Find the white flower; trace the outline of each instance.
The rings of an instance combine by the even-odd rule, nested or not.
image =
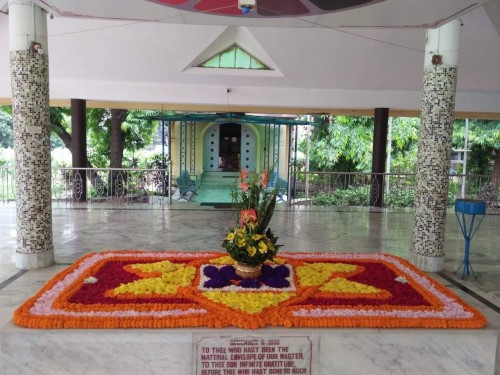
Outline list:
[[[404,276],[399,276],[394,279],[394,280],[401,283],[405,284],[409,282],[408,281]]]
[[[84,278],[84,283],[92,283],[92,284],[97,282],[98,280],[98,279],[92,276],[89,277],[85,279]]]

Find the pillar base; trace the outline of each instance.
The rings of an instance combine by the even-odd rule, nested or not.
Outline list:
[[[21,269],[37,269],[47,267],[55,264],[54,255],[54,249],[43,252],[33,253],[20,253],[16,252],[16,268]]]
[[[435,257],[433,256],[427,256],[414,253],[410,251],[410,257],[409,262],[421,270],[425,272],[441,272],[444,268],[444,260],[445,260],[444,256]]]

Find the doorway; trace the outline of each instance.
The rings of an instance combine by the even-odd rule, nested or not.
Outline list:
[[[219,171],[228,172],[235,172],[240,171],[241,153],[241,125],[234,123],[226,123],[220,125],[219,138],[219,163],[218,167]]]
[[[235,171],[246,170],[250,172],[255,171],[255,167],[257,151],[257,136],[255,131],[250,126],[243,124],[226,123],[222,124],[212,124],[205,133],[204,138],[204,154],[203,158],[204,172],[231,171]]]

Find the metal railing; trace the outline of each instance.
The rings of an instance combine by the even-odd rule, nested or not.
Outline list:
[[[149,205],[160,207],[172,202],[174,178],[168,169],[159,169],[55,168],[52,171],[52,200],[60,202],[80,202],[85,201],[92,204],[105,203],[116,205],[124,204]],[[298,172],[290,182],[291,202],[307,201],[314,205],[353,206],[369,206],[372,192],[384,191],[383,207],[413,207],[416,187],[416,174],[392,173],[380,174],[349,172]],[[500,210],[500,176],[493,177],[486,175],[456,175],[449,175],[448,203],[451,206],[456,198],[480,199],[486,201],[490,210]],[[15,179],[13,167],[0,167],[0,202],[15,201]],[[379,185],[380,178],[374,176],[383,176],[383,186]],[[87,180],[87,188],[84,192],[83,179]],[[309,185],[305,184],[307,174]]]
[[[1,201],[5,202],[8,201],[15,200],[15,178],[14,167],[0,167],[0,187]]]
[[[57,202],[76,203],[88,203],[92,204],[105,203],[114,205],[121,204],[141,204],[162,206],[170,201],[171,191],[171,185],[169,179],[169,171],[165,169],[129,169],[107,168],[53,168],[51,177],[52,191],[52,200]],[[15,175],[13,167],[0,167],[0,193],[2,202],[15,201],[16,197],[15,184]]]
[[[405,173],[388,173],[380,174],[349,172],[298,172],[290,184],[290,192],[293,200],[302,201],[306,200],[314,205],[357,206],[370,206],[370,198],[375,199],[370,195],[374,193],[383,190],[383,207],[413,207],[416,189],[416,175]],[[500,176],[478,175],[455,175],[449,175],[448,204],[451,206],[456,198],[480,199],[485,201],[490,209],[500,209]],[[383,186],[379,185],[380,178],[374,178],[383,176]],[[307,174],[308,175],[309,185],[305,184]]]

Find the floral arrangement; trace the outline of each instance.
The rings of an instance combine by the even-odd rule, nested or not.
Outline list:
[[[468,305],[449,290],[403,259],[385,254],[293,253],[281,252],[273,264],[264,264],[262,274],[256,279],[244,280],[234,272],[234,261],[226,253],[206,251],[201,252],[143,251],[126,250],[101,252],[88,254],[54,277],[36,294],[15,311],[13,319],[17,325],[34,328],[160,328],[208,326],[220,328],[229,326],[252,329],[268,326],[301,327],[442,328],[478,328],[487,325],[486,318],[476,309]]]
[[[233,208],[238,226],[230,229],[222,245],[227,251],[232,258],[238,262],[245,263],[252,265],[262,264],[267,260],[273,260],[281,246],[276,243],[278,239],[268,227],[273,214],[276,203],[277,189],[271,190],[268,189],[269,172],[265,170],[260,174],[253,174],[251,177],[247,171],[241,171],[240,176],[240,183],[233,188],[232,193]]]

